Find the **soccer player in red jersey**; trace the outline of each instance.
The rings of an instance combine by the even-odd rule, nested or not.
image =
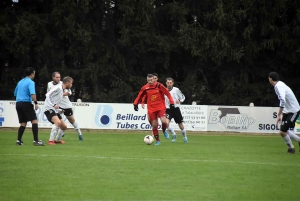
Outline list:
[[[162,129],[164,133],[168,134],[166,131],[167,122],[166,117],[166,111],[165,100],[164,95],[166,95],[170,101],[170,107],[174,109],[174,102],[172,97],[169,92],[164,86],[164,85],[158,82],[155,82],[153,75],[154,74],[148,74],[147,79],[147,84],[142,87],[137,97],[134,102],[134,110],[138,112],[138,105],[142,100],[145,95],[147,99],[147,107],[149,119],[150,119],[153,133],[156,140],[156,144],[154,145],[160,145],[160,141],[157,126],[158,126],[158,122],[157,117],[160,118],[162,125]]]
[[[147,97],[145,93],[142,98],[141,105],[143,109],[145,109],[145,105],[147,102]],[[156,73],[152,73],[154,80],[154,82],[158,82],[158,74]],[[164,132],[165,137],[166,137],[168,140],[169,136],[168,132]],[[150,125],[151,125],[151,122],[149,118],[149,116],[147,113],[147,118]],[[157,132],[158,134],[158,128],[156,128]],[[154,135],[152,132],[152,136],[154,137]]]

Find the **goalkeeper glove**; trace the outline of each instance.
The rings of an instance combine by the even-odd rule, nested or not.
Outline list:
[[[138,105],[134,105],[134,110],[137,111],[139,110]]]

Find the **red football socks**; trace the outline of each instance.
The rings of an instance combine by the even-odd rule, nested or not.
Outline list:
[[[156,141],[160,141],[157,127],[154,128],[153,126],[152,131],[154,136],[156,140]]]
[[[165,132],[166,130],[167,124],[163,123],[162,124],[162,131]]]

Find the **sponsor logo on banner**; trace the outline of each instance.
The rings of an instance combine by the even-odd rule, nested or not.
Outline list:
[[[249,126],[254,124],[256,120],[252,117],[245,114],[240,113],[239,108],[219,108],[217,109],[211,109],[208,121],[208,124],[222,124],[225,128],[227,130],[246,130],[250,127]]]
[[[4,121],[5,121],[4,114],[4,103],[2,102],[0,102],[0,126],[2,126]]]
[[[146,119],[146,114],[144,115],[137,115],[130,113],[128,114],[117,114],[116,116],[116,120],[117,128],[126,129],[150,129],[151,127],[149,123],[148,125],[145,123],[140,123],[141,121],[145,121]],[[133,121],[134,123],[131,122]]]
[[[85,106],[89,107],[89,103],[82,103],[74,102],[73,101],[72,106]]]
[[[113,110],[112,106],[108,105],[98,105],[95,116],[94,120],[95,124],[99,127],[109,127],[111,125],[112,121],[112,116]]]
[[[152,128],[150,124],[148,123],[146,114],[140,114],[128,113],[128,110],[124,109],[124,112],[119,112],[123,110],[122,109],[118,109],[118,107],[113,107],[110,105],[98,105],[95,114],[94,121],[97,126],[102,128],[106,128],[111,129],[109,128],[118,129],[139,129],[148,130]],[[160,129],[162,125],[158,125],[158,129]],[[115,112],[117,111],[118,113]]]
[[[206,127],[202,126],[195,125],[191,125],[191,128],[194,130],[202,131],[206,129]]]
[[[185,105],[181,105],[180,108],[184,120],[184,124],[186,128],[186,129],[196,131],[202,131],[207,129],[207,125],[206,121],[207,117],[207,107],[203,106],[198,106],[200,105],[195,106]]]

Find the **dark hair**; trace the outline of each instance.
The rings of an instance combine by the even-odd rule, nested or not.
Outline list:
[[[158,74],[156,73],[152,73],[152,75],[158,77]]]
[[[60,74],[60,73],[56,71],[52,73],[52,78],[55,77],[56,74]]]
[[[166,78],[166,81],[171,80],[173,83],[174,81],[174,79],[170,77]]]
[[[148,73],[147,78],[152,78],[153,76],[153,74],[149,74]]]
[[[25,76],[30,76],[33,72],[34,74],[35,69],[32,67],[27,67],[24,72],[25,74]]]
[[[67,76],[63,78],[63,82],[65,85],[65,83],[73,81],[73,78],[68,76]]]
[[[269,73],[269,78],[270,78],[274,81],[279,81],[279,76],[277,72],[273,72]]]

